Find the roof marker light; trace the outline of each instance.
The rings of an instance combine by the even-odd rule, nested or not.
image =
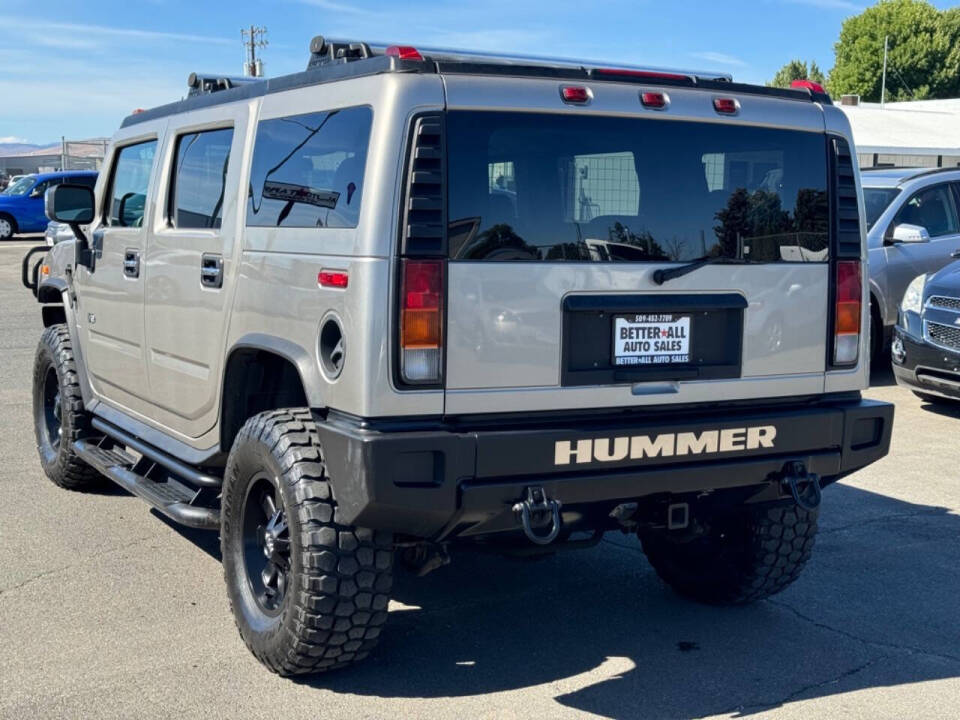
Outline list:
[[[640,92],[640,98],[642,105],[646,108],[658,110],[662,110],[666,109],[669,103],[669,98],[665,93],[657,92]]]
[[[791,88],[802,89],[807,89],[815,93],[826,94],[824,87],[820,84],[806,79],[799,79],[791,81]]]
[[[414,60],[421,61],[424,59],[420,52],[415,48],[411,46],[395,46],[397,45],[388,47],[385,51],[385,55],[396,57],[402,60]]]
[[[713,99],[713,105],[716,112],[722,114],[734,115],[738,114],[740,107],[739,102],[733,98],[722,98],[718,97]]]
[[[589,88],[581,86],[562,86],[560,89],[560,94],[563,101],[570,104],[588,104],[592,98],[592,93]]]

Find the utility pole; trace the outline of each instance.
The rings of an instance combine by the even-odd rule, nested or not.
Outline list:
[[[885,104],[885,88],[887,68],[888,50],[888,45],[889,35],[886,35],[884,45],[883,71],[882,78],[881,101],[881,109],[883,109]]]
[[[252,25],[247,29],[241,29],[241,37],[245,48],[244,75],[252,77],[263,77],[263,64],[261,59],[256,57],[256,52],[257,48],[262,48],[268,45],[266,38],[267,29],[263,26],[259,27]]]

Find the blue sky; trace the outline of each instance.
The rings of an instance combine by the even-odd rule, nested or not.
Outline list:
[[[190,71],[241,73],[240,27],[251,23],[268,26],[270,44],[263,53],[268,76],[304,69],[310,40],[315,34],[379,41],[618,61],[626,63],[728,71],[738,80],[763,83],[790,58],[815,59],[825,70],[833,65],[833,47],[843,19],[867,5],[856,0],[606,0],[485,0],[481,2],[345,0],[84,0],[0,0],[0,142],[20,140],[37,143],[112,134],[123,117],[135,108],[156,106],[183,96]],[[938,8],[954,4],[937,1]]]

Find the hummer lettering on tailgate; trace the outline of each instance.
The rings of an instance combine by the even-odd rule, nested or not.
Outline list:
[[[640,460],[646,457],[665,457],[720,453],[774,447],[777,430],[775,426],[768,425],[743,428],[732,428],[699,432],[667,433],[654,436],[644,435],[628,437],[603,438],[555,441],[555,465],[582,464],[593,462],[614,462],[626,459],[628,455],[631,460]]]

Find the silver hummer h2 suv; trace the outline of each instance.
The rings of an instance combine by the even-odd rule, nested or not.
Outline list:
[[[45,326],[33,373],[36,430],[42,468],[61,487],[82,488],[106,476],[183,525],[219,530],[227,589],[240,634],[262,663],[283,675],[335,668],[367,655],[385,624],[395,559],[421,573],[439,567],[457,547],[528,555],[595,543],[608,531],[636,532],[656,572],[679,593],[710,602],[743,603],[779,592],[798,576],[814,545],[821,488],[887,454],[893,407],[860,398],[868,380],[864,223],[849,124],[815,87],[784,90],[737,84],[726,76],[487,56],[314,39],[306,72],[259,81],[193,75],[186,99],[129,116],[113,139],[96,190],[61,184],[47,196],[48,215],[73,227],[78,240],[57,244],[26,279],[42,303]]]

